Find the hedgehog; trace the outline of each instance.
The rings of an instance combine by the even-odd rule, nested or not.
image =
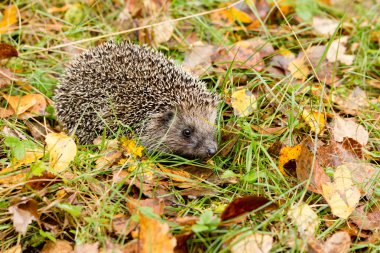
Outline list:
[[[217,108],[219,101],[219,96],[214,92],[208,91],[204,82],[186,72],[162,54],[147,46],[141,46],[126,42],[117,43],[110,41],[95,47],[77,56],[73,61],[68,64],[55,91],[54,100],[58,120],[70,134],[75,134],[81,144],[91,144],[96,137],[104,133],[108,135],[115,134],[122,125],[138,136],[141,143],[148,151],[158,151],[166,153],[173,153],[184,157],[203,158],[212,156],[217,152],[216,127]]]

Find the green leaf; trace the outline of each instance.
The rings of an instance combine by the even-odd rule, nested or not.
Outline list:
[[[297,14],[302,20],[307,21],[311,21],[312,17],[318,12],[318,6],[317,1],[311,0],[298,0],[296,1],[295,10]]]
[[[68,212],[69,213],[74,217],[77,217],[81,215],[82,207],[80,206],[76,206],[65,203],[60,203],[56,204],[57,207]]]

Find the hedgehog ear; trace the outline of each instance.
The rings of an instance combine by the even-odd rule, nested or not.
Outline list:
[[[168,111],[164,113],[163,114],[161,118],[162,122],[165,123],[170,123],[172,119],[173,119],[175,114],[174,112],[170,110],[171,111]]]

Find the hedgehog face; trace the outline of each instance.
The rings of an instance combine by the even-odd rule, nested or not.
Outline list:
[[[180,109],[167,111],[159,116],[152,119],[149,125],[154,127],[150,127],[149,133],[154,133],[155,136],[150,136],[150,141],[143,145],[154,146],[162,150],[180,155],[180,156],[192,158],[204,158],[209,157],[215,154],[217,150],[216,133],[215,121],[216,119],[216,108],[205,108],[207,109],[193,107],[193,108]],[[154,142],[151,140],[159,140]]]

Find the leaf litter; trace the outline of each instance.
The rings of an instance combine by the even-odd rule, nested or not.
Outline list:
[[[364,45],[353,33],[353,19],[340,20],[333,12],[321,13],[323,3],[332,8],[338,4],[328,1],[313,3],[302,1],[272,3],[268,1],[241,2],[227,8],[228,3],[222,3],[222,9],[204,17],[210,24],[210,36],[199,35],[191,20],[171,22],[176,16],[173,6],[179,7],[173,1],[145,0],[114,3],[120,10],[113,25],[119,25],[122,30],[148,25],[154,25],[129,34],[130,39],[155,46],[164,51],[179,52],[184,55],[183,68],[208,81],[212,79],[221,91],[225,104],[221,113],[222,123],[222,148],[217,156],[203,164],[189,165],[183,161],[175,166],[159,161],[153,161],[140,145],[129,136],[118,140],[99,140],[93,149],[75,145],[75,139],[63,133],[51,114],[49,99],[37,91],[34,79],[20,79],[18,73],[27,76],[30,71],[26,64],[18,68],[25,60],[6,37],[19,28],[15,26],[21,17],[21,26],[33,25],[34,19],[29,20],[30,11],[15,5],[5,6],[0,23],[0,33],[6,34],[4,43],[0,44],[0,85],[2,97],[0,115],[8,125],[2,129],[2,136],[19,138],[1,154],[1,188],[15,187],[14,192],[21,190],[32,198],[14,202],[8,206],[7,219],[14,222],[12,229],[23,234],[33,233],[40,238],[39,248],[44,252],[62,251],[89,252],[187,252],[189,244],[201,253],[206,248],[196,241],[205,238],[214,244],[215,231],[225,233],[227,239],[214,250],[229,249],[233,252],[268,252],[274,247],[295,247],[282,241],[281,234],[289,234],[293,228],[301,238],[300,248],[316,252],[348,252],[353,243],[350,237],[358,237],[359,244],[378,241],[378,171],[376,123],[366,115],[377,106],[379,99],[375,61],[367,68],[362,80],[353,81]],[[66,22],[80,26],[88,11],[103,5],[90,0],[79,4],[53,5],[47,2],[47,11],[61,17]],[[92,210],[106,211],[108,206],[115,206],[115,211],[99,218],[99,232],[107,237],[104,245],[92,239],[74,242],[73,237],[62,235],[79,227],[84,228],[91,221]],[[288,196],[278,192],[277,184],[306,191],[306,198],[293,203]],[[259,230],[248,233],[228,234],[227,230],[242,229],[265,223]],[[24,143],[29,137],[40,143],[46,144],[44,148],[25,149]],[[21,39],[17,47],[21,55],[30,50]],[[348,222],[335,229],[327,223],[344,219]],[[282,15],[294,15],[291,26],[285,25]],[[282,217],[270,215],[281,212],[292,222],[284,226]],[[6,246],[8,250],[21,251],[20,246],[14,243]],[[102,200],[110,198],[116,194],[122,198],[103,204]],[[376,43],[376,31],[371,31],[369,43]],[[78,171],[85,168],[95,168],[89,175]],[[66,34],[62,41],[79,40]],[[314,104],[315,100],[323,101],[322,110]],[[317,235],[327,227],[332,231],[328,234]],[[323,223],[322,210],[331,220]],[[297,40],[290,35],[290,27],[297,33]],[[371,21],[361,24],[372,30]],[[38,213],[38,206],[50,211]],[[57,57],[56,52],[49,51],[49,57]],[[35,220],[42,226],[29,226]],[[217,40],[212,39],[216,33],[222,36]],[[14,119],[18,128],[9,125]],[[275,181],[280,176],[287,182]],[[267,157],[271,162],[264,161],[259,157]],[[262,165],[266,168],[266,172],[260,171]],[[92,36],[99,32],[94,28]],[[366,52],[372,52],[373,44]],[[277,234],[278,227],[284,230]],[[270,143],[275,143],[269,151]]]

